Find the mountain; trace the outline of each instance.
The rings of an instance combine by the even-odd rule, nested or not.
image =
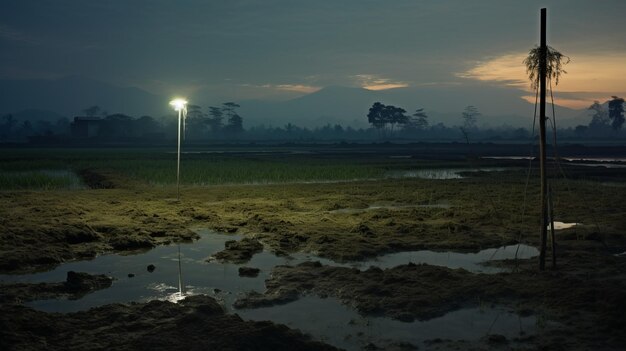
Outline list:
[[[467,105],[476,106],[481,113],[477,123],[481,127],[493,127],[506,126],[532,128],[534,105],[521,98],[522,91],[483,84],[467,85],[434,86],[403,88],[375,91],[359,88],[332,86],[298,98],[281,102],[271,102],[254,100],[240,101],[241,113],[247,126],[263,124],[267,125],[280,126],[290,123],[300,126],[311,127],[336,123],[358,127],[366,127],[369,107],[375,102],[403,107],[410,115],[418,108],[424,108],[428,115],[431,124],[443,123],[449,126],[462,125],[461,113]],[[558,125],[564,127],[588,123],[585,110],[575,110],[555,105]],[[549,103],[547,115],[551,115],[551,107]]]
[[[96,104],[110,113],[123,113],[135,116],[149,114],[155,116],[160,116],[168,111],[167,100],[137,88],[129,87],[121,87],[95,80],[79,76],[71,76],[52,80],[0,80],[0,112],[7,113],[14,113],[18,111],[32,109],[56,111],[56,113],[70,117],[81,114],[83,109]]]
[[[371,91],[365,89],[334,86],[330,86],[313,93],[291,100],[279,102],[274,102],[251,100],[241,102],[241,115],[244,116],[246,125],[282,126],[289,123],[305,127],[311,127],[322,126],[326,124],[336,124],[349,125],[357,127],[367,127],[367,120],[366,116],[369,108],[376,100],[376,95]]]
[[[431,124],[443,123],[449,126],[461,125],[461,112],[468,105],[476,106],[482,114],[478,120],[479,127],[498,127],[504,125],[531,128],[534,105],[519,97],[526,94],[520,90],[481,83],[432,85],[375,91],[353,87],[331,86],[297,98],[285,101],[249,100],[235,101],[242,106],[239,111],[246,127],[261,125],[281,127],[288,123],[310,128],[330,124],[338,124],[355,127],[368,127],[367,114],[372,104],[376,101],[405,108],[410,115],[418,108],[425,108]],[[53,80],[0,80],[0,113],[12,113],[17,117],[34,120],[49,120],[53,122],[64,116],[69,118],[81,114],[83,109],[96,104],[109,113],[122,113],[138,117],[145,114],[159,117],[172,112],[167,103],[168,99],[134,87],[122,87],[79,76],[72,76]],[[564,127],[588,123],[589,119],[585,110],[574,110],[556,105],[558,126]],[[203,100],[211,94],[199,94],[194,100]],[[550,105],[547,113],[551,115]]]

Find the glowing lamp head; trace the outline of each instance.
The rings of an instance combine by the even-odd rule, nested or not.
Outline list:
[[[169,103],[176,111],[180,111],[184,109],[187,103],[187,101],[183,99],[175,99],[171,101]]]

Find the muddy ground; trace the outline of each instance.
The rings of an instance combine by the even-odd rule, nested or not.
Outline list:
[[[425,249],[474,252],[483,249],[521,242],[538,246],[538,183],[532,180],[525,195],[525,172],[479,173],[468,178],[453,180],[395,179],[322,184],[235,185],[181,188],[181,201],[177,201],[174,187],[152,187],[107,170],[89,170],[81,173],[92,189],[72,191],[8,191],[0,193],[0,272],[23,273],[48,269],[65,261],[91,258],[104,252],[133,252],[172,242],[192,240],[198,236],[191,228],[207,228],[245,236],[240,242],[230,243],[217,257],[221,260],[243,262],[260,250],[258,243],[280,255],[303,251],[342,262],[367,258],[390,252]],[[619,311],[625,310],[625,257],[613,255],[626,250],[626,193],[622,185],[626,175],[610,173],[611,184],[604,184],[580,170],[576,179],[553,181],[556,218],[565,222],[578,222],[584,225],[557,233],[559,270],[537,273],[536,260],[500,263],[511,267],[513,273],[487,275],[422,265],[407,265],[384,270],[372,269],[361,272],[352,269],[306,264],[295,267],[277,267],[267,284],[268,292],[240,300],[241,306],[264,305],[289,301],[303,294],[338,297],[367,315],[383,315],[402,320],[427,319],[459,308],[497,302],[554,322],[523,342],[529,348],[562,349],[624,349],[625,319]],[[112,305],[74,314],[48,314],[11,303],[2,303],[2,341],[9,348],[87,349],[92,348],[132,348],[144,345],[190,348],[195,341],[206,347],[243,349],[258,337],[270,350],[288,346],[292,342],[301,342],[302,349],[327,347],[306,342],[300,335],[278,325],[247,322],[218,311],[213,302],[199,297],[179,306],[160,301],[146,304]],[[470,348],[467,344],[442,340],[420,348]],[[365,210],[371,206],[383,206],[375,210]],[[506,341],[498,346],[508,348]]]
[[[269,350],[336,350],[331,346],[312,341],[305,336],[282,325],[276,325],[270,322],[254,322],[244,321],[236,315],[225,314],[221,306],[212,298],[200,295],[186,298],[178,303],[163,301],[153,301],[146,303],[116,304],[90,309],[89,311],[65,314],[40,312],[17,304],[3,304],[0,308],[0,349],[5,350]]]

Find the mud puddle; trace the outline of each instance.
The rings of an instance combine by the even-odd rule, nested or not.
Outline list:
[[[250,291],[265,292],[265,280],[276,265],[294,265],[307,261],[319,261],[325,265],[355,267],[364,270],[372,266],[387,268],[411,262],[446,266],[453,268],[461,267],[478,272],[498,272],[501,268],[484,266],[479,263],[494,259],[513,258],[517,250],[518,257],[531,257],[537,254],[537,249],[527,246],[517,245],[466,254],[425,251],[403,252],[381,256],[376,259],[360,262],[341,264],[309,254],[298,253],[288,257],[279,257],[267,251],[256,254],[246,264],[233,264],[207,260],[211,255],[224,249],[224,243],[229,240],[239,240],[242,236],[222,234],[206,230],[197,230],[201,237],[197,242],[179,244],[182,264],[182,279],[185,295],[205,294],[217,298],[229,312],[237,313],[247,320],[269,320],[287,325],[313,335],[315,339],[348,349],[358,349],[370,343],[381,346],[408,343],[421,346],[425,340],[435,338],[477,340],[488,334],[501,334],[508,338],[519,336],[519,330],[532,333],[535,317],[520,317],[499,307],[488,307],[459,310],[425,322],[419,321],[408,323],[381,317],[362,317],[357,311],[333,298],[322,299],[312,296],[306,296],[288,304],[256,309],[235,309],[231,306],[237,298]],[[77,300],[40,300],[27,303],[30,307],[48,312],[72,312],[112,303],[143,302],[157,299],[175,302],[182,298],[178,285],[178,245],[156,247],[149,251],[134,255],[109,254],[100,256],[92,260],[66,263],[51,271],[27,275],[0,275],[0,282],[46,282],[63,281],[69,270],[98,274],[107,274],[115,279],[110,288],[94,292]],[[256,277],[239,277],[239,267],[254,267],[261,270]],[[148,265],[154,265],[152,272],[148,270]]]
[[[538,249],[525,245],[514,245],[483,250],[477,253],[438,252],[425,250],[386,254],[370,260],[345,263],[338,263],[332,260],[305,253],[297,253],[284,257],[279,257],[267,251],[255,254],[249,261],[243,264],[222,263],[212,260],[206,261],[210,256],[224,249],[224,243],[229,240],[240,240],[241,236],[222,234],[206,230],[197,230],[202,238],[192,243],[180,243],[182,267],[182,281],[186,295],[208,294],[223,302],[228,309],[239,295],[252,290],[261,292],[265,290],[265,282],[274,267],[278,265],[294,265],[309,261],[318,261],[323,265],[347,267],[367,270],[371,265],[385,269],[409,263],[423,263],[451,268],[463,268],[471,272],[494,273],[505,271],[500,267],[484,265],[486,261],[519,258],[530,258],[538,255]],[[178,245],[157,247],[144,253],[133,255],[107,254],[88,261],[79,261],[66,263],[51,271],[25,275],[0,275],[0,281],[30,283],[65,281],[67,271],[85,272],[91,274],[105,274],[114,278],[111,288],[95,292],[77,300],[41,300],[28,303],[29,306],[48,312],[67,312],[76,311],[111,303],[137,301],[143,302],[156,299],[175,301],[180,298],[178,284]],[[261,269],[256,277],[239,277],[239,267],[252,267]],[[148,272],[148,265],[154,265],[154,271]]]
[[[559,230],[571,228],[581,225],[583,224],[574,222],[568,223],[559,221],[555,221],[554,224],[554,228],[555,230]],[[548,225],[548,229],[550,229],[550,225]]]
[[[461,268],[476,273],[495,273],[507,271],[506,269],[493,266],[484,265],[484,263],[492,260],[521,259],[528,259],[539,255],[539,251],[534,247],[522,244],[520,245],[512,245],[482,250],[476,253],[439,252],[426,250],[394,253],[381,256],[371,260],[356,263],[349,266],[363,270],[373,266],[383,269],[390,268],[410,263],[420,264],[423,263],[431,265],[447,267],[452,269]]]
[[[407,323],[387,318],[375,317],[363,317],[354,310],[342,304],[338,299],[332,298],[323,299],[315,296],[306,296],[288,304],[254,309],[238,310],[238,314],[247,320],[271,320],[316,336],[320,340],[335,346],[349,350],[359,350],[370,343],[384,349],[410,344],[422,350],[424,343],[434,339],[476,341],[488,335],[496,334],[504,336],[509,342],[514,343],[514,339],[535,332],[537,328],[537,318],[533,316],[522,317],[500,306],[461,309],[427,321],[418,321]]]

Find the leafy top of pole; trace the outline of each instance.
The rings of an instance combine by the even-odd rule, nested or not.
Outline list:
[[[562,67],[570,62],[570,58],[564,55],[552,47],[548,46],[547,49],[547,56],[546,75],[548,79],[554,79],[556,85],[558,85],[560,76],[567,73]],[[531,89],[537,89],[539,80],[539,69],[541,57],[541,47],[537,46],[529,51],[528,55],[523,62],[526,67],[526,72],[531,82]]]

